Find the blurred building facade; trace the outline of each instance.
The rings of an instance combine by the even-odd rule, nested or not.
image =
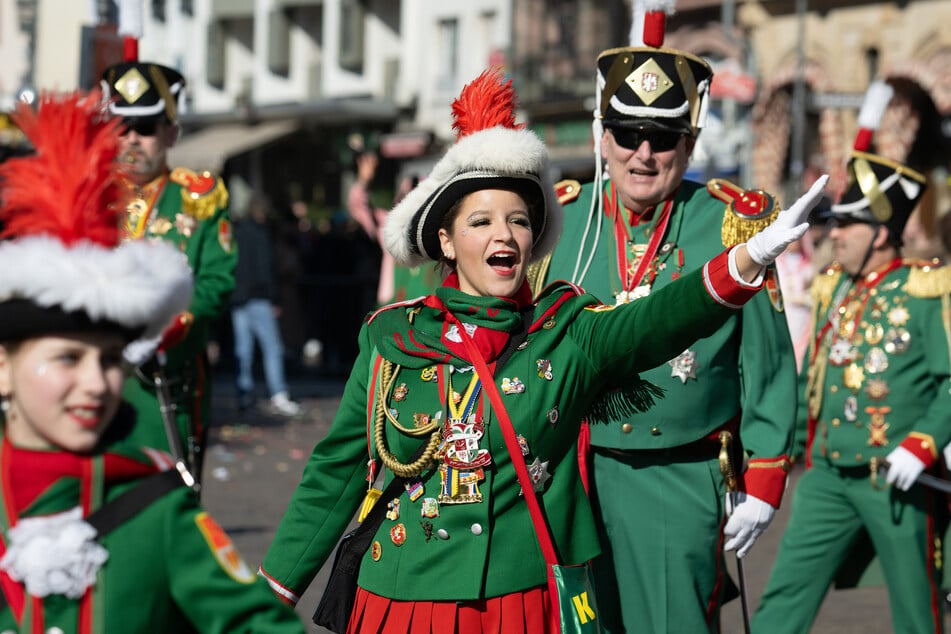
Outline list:
[[[377,135],[395,183],[396,172],[425,169],[426,157],[451,140],[448,104],[462,86],[488,64],[501,64],[516,82],[526,120],[550,143],[559,172],[582,177],[593,168],[590,125],[594,89],[593,64],[599,50],[628,43],[630,9],[628,0],[229,0],[142,0],[143,28],[139,56],[178,68],[189,83],[184,135],[174,158],[193,167],[239,173],[254,187],[290,189],[286,198],[322,198],[318,204],[338,205],[351,170],[347,159],[353,133]],[[704,55],[717,70],[711,114],[692,167],[692,176],[722,175],[782,193],[791,179],[812,168],[830,171],[839,188],[862,93],[872,78],[888,78],[897,89],[879,137],[880,152],[946,178],[951,127],[951,31],[941,27],[951,21],[951,4],[945,0],[910,0],[902,3],[843,0],[678,0],[676,15],[669,19],[666,45]],[[23,91],[93,86],[101,68],[122,54],[115,31],[118,12],[116,0],[0,0],[0,48],[7,62],[0,71],[0,105],[7,107]],[[947,193],[936,191],[936,206],[947,205]]]

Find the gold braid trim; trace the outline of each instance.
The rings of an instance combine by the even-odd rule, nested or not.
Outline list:
[[[829,337],[824,337],[819,343],[815,339],[820,328],[819,317],[827,315],[834,291],[842,275],[841,269],[834,267],[830,267],[815,278],[810,289],[810,294],[813,299],[812,315],[811,319],[813,338],[807,351],[807,361],[813,359],[807,369],[807,380],[805,392],[809,417],[817,419],[822,406],[823,391],[828,363]],[[816,351],[817,342],[819,347]]]
[[[437,424],[429,439],[426,450],[418,459],[409,464],[402,463],[388,451],[384,439],[384,423],[387,418],[387,409],[385,398],[377,398],[374,430],[374,440],[378,455],[385,467],[397,476],[403,478],[416,477],[436,464],[439,447],[442,439],[442,434]],[[384,359],[381,366],[381,383],[392,383],[391,374],[393,370],[393,363]]]
[[[922,298],[934,298],[951,293],[951,268],[942,264],[936,260],[931,261],[916,261],[910,262],[906,261],[910,266],[908,277],[904,289],[911,296]]]
[[[830,267],[815,277],[809,291],[815,308],[813,318],[813,323],[818,323],[817,315],[827,313],[835,289],[842,275],[842,270],[837,267]]]
[[[552,253],[548,253],[541,259],[529,265],[526,276],[533,295],[537,297],[540,292],[544,287],[546,278],[552,257]]]
[[[807,402],[809,416],[814,419],[818,419],[819,413],[821,409],[823,394],[823,390],[828,362],[829,337],[824,337],[816,354],[814,362],[809,365],[807,372],[807,383],[805,395]]]

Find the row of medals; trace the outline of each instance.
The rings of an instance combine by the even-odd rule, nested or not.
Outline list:
[[[842,381],[844,386],[854,392],[845,399],[843,415],[848,422],[855,422],[859,416],[856,394],[861,390],[876,404],[865,408],[870,420],[868,427],[870,435],[868,442],[869,446],[884,446],[888,444],[886,432],[889,425],[884,419],[890,408],[882,404],[890,391],[887,381],[877,376],[889,368],[889,355],[901,355],[908,350],[912,336],[905,327],[910,316],[908,309],[904,305],[904,297],[894,298],[892,304],[874,288],[868,290],[867,320],[856,321],[858,313],[862,308],[863,303],[860,297],[850,297],[841,305],[833,316],[830,332],[832,339],[829,352],[829,364],[843,368]],[[882,291],[894,290],[901,282],[896,281],[881,287]],[[866,346],[868,350],[864,354],[859,350],[859,346]]]
[[[450,414],[442,428],[442,441],[437,452],[439,458],[440,490],[437,497],[424,497],[425,489],[421,477],[417,476],[409,479],[404,486],[411,503],[422,498],[420,524],[427,542],[436,535],[444,539],[449,535],[444,531],[434,531],[433,519],[438,517],[440,505],[480,503],[483,498],[477,484],[485,478],[483,468],[492,463],[490,452],[480,447],[480,441],[485,432],[483,422],[472,412],[479,397],[480,388],[471,392],[462,416],[455,417],[452,410],[463,403],[463,395],[455,391],[450,392],[454,407],[446,406]],[[401,501],[398,497],[387,501],[386,518],[397,523],[390,528],[390,538],[395,545],[400,546],[405,542],[407,535],[405,524],[399,522]],[[549,463],[536,457],[527,467],[535,491],[542,491],[551,476],[547,470]],[[502,392],[506,395],[522,394],[525,390],[524,383],[516,377],[502,379]],[[536,364],[538,376],[550,382],[553,378],[551,364],[548,359],[537,359]],[[439,411],[431,418],[428,414],[414,413],[414,426],[419,428],[441,419],[444,412]],[[392,398],[398,402],[404,401],[409,391],[404,382],[394,388]],[[437,382],[436,367],[422,369],[421,376],[424,382]],[[517,439],[522,456],[526,457],[531,453],[527,441],[520,433]],[[558,408],[552,408],[547,415],[547,421],[553,425],[558,421]],[[377,561],[382,553],[376,542],[370,553]],[[389,412],[395,417],[400,413],[392,407]]]
[[[672,368],[670,377],[680,379],[682,383],[686,383],[687,379],[698,379],[696,374],[699,367],[696,352],[688,349],[667,363]],[[621,290],[615,294],[615,305],[619,306],[647,296],[651,293],[651,283],[644,281],[632,290]],[[628,275],[633,276],[637,269],[648,248],[647,244],[638,244],[628,241],[629,257],[631,263],[628,267]],[[668,242],[661,246],[660,252],[666,253],[674,247],[674,243]],[[665,270],[666,264],[655,259],[655,265],[658,271]],[[680,273],[679,269],[671,273],[671,280],[679,279]]]

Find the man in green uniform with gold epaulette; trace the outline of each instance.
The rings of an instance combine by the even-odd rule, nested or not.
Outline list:
[[[666,392],[647,413],[636,413],[622,406],[633,377],[616,376],[617,396],[589,416],[592,493],[604,554],[595,563],[596,594],[608,632],[698,632],[719,630],[719,608],[733,590],[725,571],[724,547],[743,557],[778,509],[785,486],[795,422],[796,366],[787,327],[775,293],[758,295],[713,335],[696,343],[676,357],[640,376]],[[557,188],[565,209],[564,231],[550,261],[534,271],[536,293],[547,281],[570,280],[605,302],[628,303],[664,287],[727,246],[744,242],[772,218],[779,205],[765,192],[747,191],[719,179],[704,185],[683,179],[702,124],[713,71],[705,61],[687,52],[659,48],[664,35],[648,34],[653,12],[647,12],[645,45],[604,51],[598,58],[598,106],[595,116],[597,158],[595,183],[562,182]],[[732,516],[725,520],[725,486],[718,460],[721,432],[729,432],[740,487]],[[608,179],[600,180],[602,155],[606,159]]]
[[[908,167],[868,152],[854,151],[847,167],[848,189],[832,210],[831,240],[836,263],[814,281],[813,338],[804,372],[805,398],[799,402],[799,416],[804,419],[807,470],[799,480],[793,496],[791,514],[770,579],[753,622],[754,632],[808,632],[830,585],[845,562],[867,561],[868,557],[856,557],[855,545],[871,543],[887,582],[894,632],[942,632],[943,594],[940,589],[941,515],[946,496],[916,483],[921,472],[940,468],[940,451],[951,439],[951,363],[949,359],[951,270],[939,263],[904,260],[900,254],[903,228],[926,187],[926,177]]]
[[[178,103],[183,97],[185,80],[177,71],[157,64],[133,61],[114,65],[105,70],[101,83],[111,99],[110,110],[123,118],[126,127],[120,150],[127,182],[132,190],[124,231],[128,240],[153,239],[168,240],[179,247],[194,273],[194,298],[188,310],[177,316],[158,342],[152,342],[159,352],[140,365],[126,380],[123,396],[140,413],[132,440],[133,444],[173,449],[167,437],[155,380],[164,378],[169,390],[183,450],[196,477],[200,478],[202,455],[208,432],[211,384],[206,349],[210,325],[228,310],[237,255],[227,212],[227,193],[221,180],[207,172],[197,173],[184,167],[170,169],[167,164],[167,150],[174,145],[180,131],[177,121]]]

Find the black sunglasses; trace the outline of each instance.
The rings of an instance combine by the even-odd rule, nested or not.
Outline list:
[[[609,129],[618,145],[627,149],[637,150],[644,141],[648,142],[652,152],[662,152],[674,149],[684,133],[660,130],[644,130],[627,128],[611,127]]]
[[[160,118],[132,118],[123,120],[124,127],[121,133],[123,136],[131,132],[135,132],[138,136],[151,137],[156,135]]]

